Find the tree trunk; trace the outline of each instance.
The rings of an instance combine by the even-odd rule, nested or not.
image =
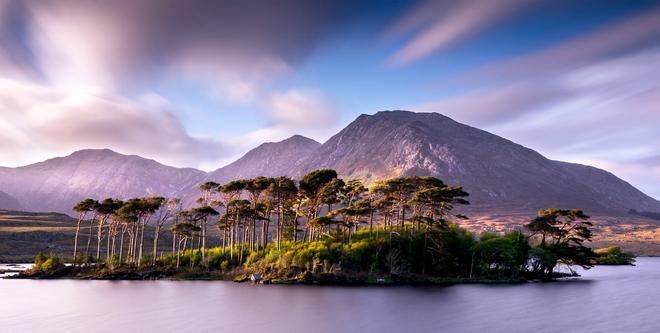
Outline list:
[[[89,251],[91,243],[91,240],[93,236],[93,226],[95,218],[92,218],[92,219],[89,224],[88,232],[87,245],[86,243],[85,255],[86,257],[89,256]]]
[[[73,260],[74,264],[74,266],[77,260],[77,255],[78,239],[80,231],[80,226],[82,221],[84,217],[84,214],[80,212],[76,227],[76,229],[74,241]]]
[[[370,237],[372,236],[373,232],[373,218],[374,214],[373,209],[370,209],[370,229],[369,233]]]
[[[205,217],[204,221],[202,221],[202,238],[201,247],[202,261],[205,266],[206,264],[206,257],[205,253],[206,243],[206,226],[207,222]]]
[[[154,266],[156,264],[156,260],[158,244],[161,227],[161,224],[157,222],[154,236],[153,251],[152,257],[153,256],[152,262],[152,266]]]
[[[111,225],[109,225],[107,230],[106,245],[106,259],[109,258],[110,258],[110,251]]]
[[[138,262],[138,267],[140,267],[143,254],[144,242],[144,233],[146,225],[146,221],[145,220],[142,224],[141,230],[140,241],[139,251]]]
[[[100,262],[100,252],[102,236],[102,227],[104,223],[105,219],[106,218],[100,218],[99,221],[97,233],[97,249],[96,256],[97,262]]]
[[[277,247],[278,251],[281,250],[281,239],[282,235],[281,220],[282,211],[281,204],[280,206],[277,213],[277,222],[276,228],[277,228],[276,232],[277,242]]]
[[[234,240],[235,228],[233,224],[231,224],[230,227],[230,240],[229,238],[230,244],[229,243],[230,250],[230,261],[233,261],[234,245]]]
[[[124,241],[124,237],[127,227],[122,226],[122,232],[120,242],[119,260],[120,264],[123,262],[123,251]]]

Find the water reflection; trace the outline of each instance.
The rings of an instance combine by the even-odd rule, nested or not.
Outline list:
[[[328,287],[302,286],[259,286],[212,281],[40,281],[0,280],[0,326],[3,332],[151,332],[156,331],[179,332],[235,332],[239,331],[294,332],[529,332],[658,332],[660,320],[657,315],[660,310],[660,258],[640,258],[637,267],[599,267],[585,272],[582,280],[511,285],[460,285],[444,287]]]

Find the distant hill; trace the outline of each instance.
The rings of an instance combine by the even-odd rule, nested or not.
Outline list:
[[[99,198],[111,197],[124,198],[135,196],[156,195],[177,196],[183,188],[188,187],[199,182],[206,174],[200,170],[175,168],[163,165],[155,161],[136,156],[123,155],[110,150],[82,150],[65,157],[56,158],[28,166],[16,168],[0,168],[0,187],[19,201],[25,210],[33,211],[70,213],[74,203],[86,197]]]
[[[289,175],[294,170],[315,150],[322,145],[316,141],[299,135],[296,135],[282,141],[265,143],[251,150],[236,161],[209,174],[207,178],[222,182],[234,179],[249,178],[260,176],[276,177],[282,175]]]
[[[371,183],[383,178],[410,175],[431,175],[442,179],[449,184],[464,186],[470,194],[471,209],[478,212],[507,211],[533,211],[550,206],[579,207],[595,213],[625,215],[632,209],[639,211],[660,212],[660,203],[609,172],[593,167],[550,160],[528,148],[482,130],[465,125],[437,113],[418,113],[403,111],[384,111],[371,115],[362,115],[323,144],[301,136],[295,136],[280,142],[262,144],[231,164],[209,173],[189,168],[174,168],[137,156],[124,155],[108,150],[83,150],[68,156],[18,168],[0,168],[0,188],[28,211],[54,211],[68,213],[75,202],[85,197],[113,197],[120,198],[149,195],[176,196],[189,203],[198,195],[197,184],[211,179],[221,183],[240,178],[286,175],[296,178],[315,168],[335,168],[343,178],[359,178]]]

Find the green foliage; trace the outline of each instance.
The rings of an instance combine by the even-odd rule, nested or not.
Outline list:
[[[208,181],[198,186],[203,196],[197,201],[198,206],[181,210],[180,201],[160,197],[132,198],[125,202],[109,198],[99,203],[91,199],[82,200],[75,208],[82,220],[87,212],[94,211],[94,218],[98,217],[98,254],[102,237],[128,236],[131,254],[121,259],[130,264],[144,262],[165,267],[203,271],[255,271],[265,274],[274,272],[288,276],[292,274],[345,273],[485,279],[515,279],[541,276],[552,277],[558,265],[590,267],[596,262],[632,262],[629,254],[611,248],[596,254],[583,244],[591,240],[591,223],[582,210],[544,209],[525,226],[526,232],[517,231],[504,234],[482,233],[477,240],[475,235],[455,224],[455,220],[468,218],[453,211],[456,206],[467,205],[469,195],[462,187],[448,185],[438,178],[421,176],[406,176],[378,181],[369,191],[359,180],[341,180],[335,170],[323,169],[310,172],[302,177],[298,184],[289,177],[259,177],[235,180],[223,185]],[[160,259],[145,257],[139,262],[134,252],[143,249],[142,234],[154,216],[157,220],[157,235],[167,218],[161,216],[172,216],[171,232],[176,236],[175,252]],[[217,220],[224,247],[200,249],[207,241],[207,224]],[[40,257],[34,259],[37,267],[57,267],[57,259]],[[110,269],[121,264],[116,256],[105,262]],[[180,208],[177,213],[163,214],[163,207]],[[151,256],[156,256],[157,243]]]
[[[45,273],[51,273],[61,269],[65,267],[63,260],[58,256],[52,253],[47,257],[40,252],[35,258],[34,267],[33,265],[32,271],[36,272]]]
[[[597,256],[593,259],[593,263],[597,265],[633,265],[635,262],[635,255],[631,253],[623,251],[620,247],[612,246],[603,249],[599,249],[594,251]]]

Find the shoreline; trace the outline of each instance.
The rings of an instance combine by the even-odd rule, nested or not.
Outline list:
[[[532,282],[553,282],[568,278],[579,278],[579,274],[561,273],[555,273],[550,277],[540,277],[522,276],[518,278],[504,278],[500,279],[486,278],[440,277],[427,276],[414,274],[404,275],[371,274],[358,272],[337,274],[333,273],[314,273],[307,271],[272,274],[266,274],[263,278],[260,273],[255,273],[245,270],[220,271],[176,270],[171,268],[153,269],[147,268],[138,270],[122,268],[110,271],[105,268],[91,267],[85,268],[69,266],[52,272],[38,272],[24,271],[12,276],[4,277],[8,279],[39,280],[93,280],[116,281],[220,281],[240,283],[272,285],[308,285],[331,286],[443,286],[463,284],[520,284]]]

